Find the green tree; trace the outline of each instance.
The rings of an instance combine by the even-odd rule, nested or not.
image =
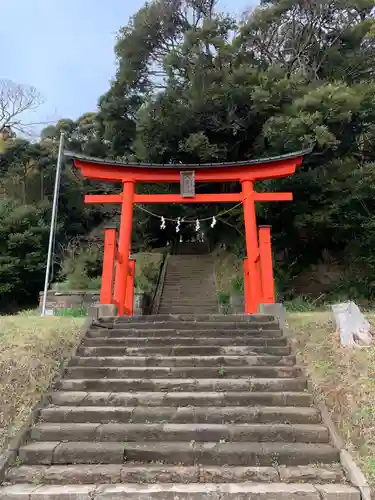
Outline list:
[[[0,305],[4,308],[10,308],[16,305],[28,305],[35,301],[42,286],[47,253],[49,228],[47,211],[46,207],[38,207],[23,205],[15,201],[6,199],[1,201],[0,207]]]

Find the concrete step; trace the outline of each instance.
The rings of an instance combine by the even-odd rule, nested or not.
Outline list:
[[[19,484],[2,488],[0,495],[1,500],[50,500],[54,499],[85,500],[177,500],[236,500],[245,499],[272,500],[276,498],[282,500],[318,500],[325,499],[360,500],[360,492],[355,488],[347,485],[331,484],[320,485],[283,483],[249,483],[237,484],[233,483],[221,484],[201,484],[197,483],[191,484],[136,484],[123,483],[125,484],[89,485],[51,486],[41,485],[27,485]]]
[[[204,279],[201,272],[198,272],[194,275],[182,275],[167,276],[164,283],[164,287],[163,291],[171,293],[171,290],[176,290],[181,291],[181,293],[191,294],[192,291],[201,292],[206,295],[210,294],[214,299],[216,296],[216,291],[214,285],[212,284],[208,286],[204,285],[202,286],[202,279]]]
[[[168,277],[164,283],[163,293],[162,297],[164,298],[167,294],[170,296],[172,292],[176,292],[182,297],[192,297],[194,293],[198,294],[202,294],[202,298],[208,298],[216,300],[217,296],[216,291],[213,285],[208,287],[201,285],[203,277],[202,276],[191,279],[182,276],[180,277],[172,279]]]
[[[189,286],[198,287],[200,283],[205,290],[211,289],[214,295],[216,292],[215,285],[211,274],[207,274],[205,270],[197,268],[193,269],[188,268],[182,271],[172,272],[166,273],[166,281],[173,283],[181,283],[185,290],[189,290]]]
[[[174,292],[178,294],[180,298],[194,298],[194,293],[196,293],[195,298],[201,296],[203,300],[212,300],[217,301],[217,296],[215,288],[212,286],[207,287],[200,284],[202,280],[202,276],[199,278],[194,278],[194,280],[189,280],[183,277],[174,279],[173,280],[168,278],[164,283],[162,298],[166,297],[170,298]]]
[[[93,367],[106,366],[115,367],[128,366],[151,367],[155,366],[166,367],[174,367],[178,366],[185,367],[221,367],[226,366],[230,367],[249,366],[292,366],[296,364],[296,359],[294,355],[282,356],[263,355],[253,356],[206,356],[116,356],[102,357],[104,356],[82,357],[76,356],[71,359],[70,365],[75,366],[88,366]]]
[[[321,422],[320,412],[315,407],[264,407],[260,406],[254,407],[241,406],[223,407],[205,407],[181,406],[177,408],[170,406],[163,407],[143,406],[138,405],[125,407],[117,406],[50,406],[41,410],[40,417],[42,422],[59,423],[108,423],[112,422],[131,423],[210,423],[214,424],[237,423],[257,423],[268,424],[272,423],[289,424],[317,424]]]
[[[83,378],[87,379],[106,378],[114,379],[137,378],[155,379],[158,378],[210,378],[220,377],[227,378],[247,378],[251,377],[270,378],[284,378],[297,377],[302,374],[301,368],[297,366],[234,366],[218,367],[212,366],[208,367],[162,366],[145,367],[133,366],[69,366],[66,371],[65,378]]]
[[[173,292],[178,293],[180,297],[186,298],[190,297],[190,298],[194,297],[194,292],[200,295],[203,300],[217,301],[217,295],[215,290],[213,286],[207,287],[202,287],[196,279],[188,284],[185,278],[179,278],[176,280],[167,279],[164,283],[162,298],[169,297],[167,298],[173,297]],[[183,283],[180,282],[183,280]],[[202,276],[200,279],[202,280]]]
[[[184,312],[189,313],[193,313],[197,311],[204,312],[217,312],[219,307],[218,304],[203,304],[198,301],[192,301],[188,303],[176,299],[174,300],[169,300],[161,301],[159,308],[160,313],[167,312],[180,313]]]
[[[160,307],[170,307],[171,309],[168,313],[174,313],[173,309],[181,308],[181,311],[177,311],[177,313],[188,313],[191,311],[185,310],[191,307],[200,306],[199,312],[202,313],[202,312],[213,313],[218,312],[218,303],[214,297],[206,296],[201,297],[198,291],[193,291],[188,294],[182,294],[177,291],[178,290],[174,290],[163,296],[160,303]],[[160,310],[158,311],[162,314]]]
[[[177,304],[172,306],[167,303],[166,305],[162,302],[159,309],[161,313],[166,312],[166,311],[180,313],[182,312],[193,313],[198,311],[203,312],[215,312],[218,310],[218,306],[216,305],[206,307],[199,303],[193,304],[194,305],[183,306],[179,306],[178,303]]]
[[[178,303],[197,303],[198,300],[201,299],[202,304],[208,305],[211,304],[218,304],[216,294],[209,290],[198,290],[191,287],[188,292],[176,286],[171,286],[166,288],[162,296],[162,301],[169,302],[171,306]]]
[[[178,288],[168,288],[166,292],[162,294],[161,302],[171,306],[180,305],[199,304],[203,306],[217,305],[218,303],[215,294],[208,292],[203,292],[199,290],[190,289],[188,293]],[[213,310],[213,315],[215,312]]]
[[[327,428],[321,425],[295,424],[237,424],[181,423],[176,424],[122,423],[110,423],[99,424],[95,423],[44,423],[36,425],[31,431],[31,441],[83,441],[116,442],[159,441],[168,442],[179,441],[212,442],[217,441],[237,442],[241,441],[256,442],[266,442],[279,441],[313,443],[328,443],[329,437]]]
[[[231,331],[239,329],[247,329],[254,330],[258,329],[267,330],[280,330],[279,325],[277,321],[245,323],[241,321],[237,322],[231,321],[206,321],[202,322],[186,321],[161,321],[140,321],[136,323],[126,322],[120,322],[116,323],[116,328],[121,328],[123,331],[135,328],[141,330],[149,329],[154,330],[164,329],[183,330],[192,330],[196,331],[217,329],[218,330],[227,330]]]
[[[181,407],[180,406],[212,407],[239,406],[281,406],[308,407],[312,405],[312,396],[306,392],[227,392],[140,392],[136,393],[132,392],[117,393],[107,392],[70,392],[56,391],[51,394],[51,404],[59,406],[137,406],[139,405],[152,407],[165,406]]]
[[[180,297],[174,293],[174,297],[165,297],[161,300],[160,305],[158,310],[162,315],[163,312],[180,313],[194,313],[197,307],[198,307],[199,312],[213,313],[217,312],[219,307],[217,301],[209,301],[206,299],[202,299],[197,298],[197,295],[189,297]]]
[[[204,294],[200,294],[199,290],[190,290],[189,293],[185,293],[177,289],[173,290],[169,289],[167,293],[163,294],[161,301],[161,305],[163,303],[172,307],[174,306],[181,305],[188,306],[192,304],[194,305],[198,304],[202,306],[218,306],[218,303],[215,296],[210,293]],[[216,308],[216,312],[218,311]],[[215,313],[215,311],[212,312]]]
[[[203,287],[207,289],[210,288],[216,293],[214,281],[212,274],[207,272],[204,268],[196,266],[189,267],[189,268],[185,268],[180,270],[171,270],[167,271],[166,276],[166,280],[171,281],[178,282],[179,280],[183,281],[184,285],[188,283],[196,286],[202,283]]]
[[[110,330],[106,329],[98,329],[88,332],[88,338],[119,338],[123,337],[127,338],[132,337],[165,337],[188,336],[196,336],[211,337],[215,338],[221,336],[227,336],[232,334],[238,337],[240,336],[254,338],[282,337],[282,334],[280,330],[237,329],[232,331],[216,329],[194,330],[180,329],[182,330],[170,329],[159,329],[155,330],[145,329],[135,329],[135,328],[124,330],[115,328]]]
[[[211,291],[203,291],[198,289],[195,289],[189,285],[189,292],[185,292],[184,290],[177,286],[173,285],[166,285],[165,292],[162,296],[161,301],[168,303],[172,306],[177,304],[184,303],[188,304],[192,302],[197,303],[201,298],[203,304],[208,304],[213,303],[217,305],[217,301],[216,294]],[[202,314],[202,311],[199,312]]]
[[[202,290],[196,290],[192,289],[187,292],[178,288],[170,289],[162,295],[161,303],[165,302],[166,304],[175,305],[180,305],[199,304],[208,306],[211,305],[217,305],[217,300],[215,295],[210,292],[202,292]]]
[[[220,314],[208,315],[168,315],[170,314],[163,315],[155,314],[157,315],[137,316],[126,316],[120,317],[102,318],[99,322],[99,324],[123,324],[145,322],[175,321],[191,323],[197,323],[211,321],[223,323],[223,322],[236,323],[240,322],[248,324],[251,323],[255,323],[274,322],[275,320],[274,316],[263,314],[232,314],[224,315]]]
[[[198,483],[219,483],[223,484],[232,482],[241,483],[252,481],[257,483],[277,483],[281,480],[286,483],[304,483],[309,482],[315,484],[344,482],[343,473],[339,464],[304,466],[286,466],[262,467],[196,466],[153,465],[149,464],[141,465],[131,464],[82,465],[46,466],[22,466],[13,468],[8,471],[7,480],[13,483],[56,484],[98,484],[102,483],[156,484],[181,483],[185,484]]]
[[[67,391],[123,392],[136,391],[158,392],[162,391],[181,392],[205,392],[218,391],[239,392],[248,391],[271,392],[284,391],[288,392],[293,391],[300,392],[306,390],[306,379],[303,377],[296,378],[274,378],[262,379],[258,378],[242,379],[227,379],[223,378],[203,379],[146,379],[142,378],[134,379],[64,379],[56,383],[56,388],[60,390]]]
[[[213,272],[213,268],[209,268],[208,261],[203,262],[198,260],[196,261],[192,260],[187,263],[185,261],[185,265],[180,265],[179,261],[177,264],[172,263],[168,266],[166,274],[168,276],[172,276],[185,275],[189,276],[190,270],[192,274],[200,273],[204,272],[209,277]]]
[[[265,356],[289,356],[290,350],[289,346],[219,346],[215,345],[207,346],[186,345],[184,346],[155,346],[135,347],[124,347],[116,345],[117,346],[81,347],[78,352],[80,356],[119,356],[123,355],[132,356],[177,356],[194,356],[198,355],[209,356],[227,356],[236,355],[252,356],[261,354]]]
[[[82,344],[84,346],[120,346],[124,347],[153,346],[209,346],[213,345],[220,346],[287,346],[287,339],[284,337],[262,337],[258,338],[249,336],[206,337],[198,336],[184,336],[142,337],[133,337],[129,336],[105,338],[85,338]]]
[[[176,282],[179,280],[183,281],[183,284],[191,283],[196,286],[200,283],[202,283],[205,289],[210,288],[215,292],[215,288],[214,281],[210,273],[208,273],[200,267],[194,267],[190,268],[191,267],[181,270],[170,270],[166,274],[166,280]],[[206,280],[203,283],[203,277]]]
[[[81,442],[61,442],[48,441],[44,442],[36,442],[19,447],[19,458],[23,465],[99,464],[121,464],[129,461],[146,463],[157,462],[173,465],[217,465],[244,466],[257,465],[261,466],[280,465],[307,465],[318,462],[323,464],[336,463],[339,458],[339,452],[329,444],[294,443],[276,442],[269,443],[243,442],[227,443],[207,442],[203,443],[193,442],[99,442],[86,442],[83,447]]]
[[[202,299],[208,298],[210,299],[217,300],[217,294],[214,286],[212,285],[206,286],[201,284],[204,278],[201,273],[201,276],[195,277],[191,279],[187,277],[182,276],[174,278],[167,277],[164,283],[163,292],[162,296],[163,298],[167,295],[171,295],[172,292],[176,292],[182,297],[192,297],[194,293],[201,294]]]

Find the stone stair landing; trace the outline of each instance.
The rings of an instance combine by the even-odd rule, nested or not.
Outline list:
[[[339,462],[339,452],[329,443],[329,435],[306,387],[306,381],[277,322],[270,316],[161,315],[138,318],[116,318],[105,320],[92,327],[50,397],[49,405],[41,410],[39,419],[30,431],[28,441],[20,447],[15,465],[7,471],[6,483],[0,490],[0,500],[283,500],[360,500],[359,491],[347,483]]]

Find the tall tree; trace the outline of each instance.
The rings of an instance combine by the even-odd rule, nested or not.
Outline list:
[[[10,80],[0,79],[0,132],[4,133],[4,129],[7,133],[11,132],[16,133],[29,133],[31,128],[41,123],[36,122],[31,119],[33,112],[39,108],[43,101],[42,96],[35,87],[28,85],[16,83]]]

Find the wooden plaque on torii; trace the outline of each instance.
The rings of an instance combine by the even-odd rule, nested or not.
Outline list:
[[[180,193],[183,198],[191,198],[195,197],[195,171],[181,171],[180,174]]]

